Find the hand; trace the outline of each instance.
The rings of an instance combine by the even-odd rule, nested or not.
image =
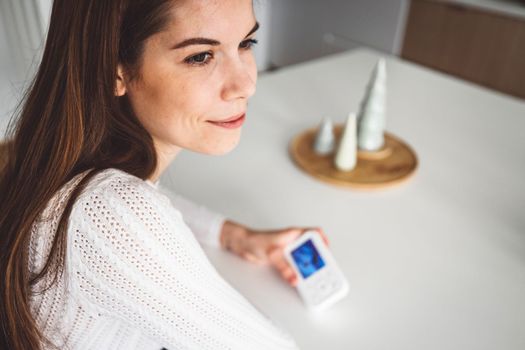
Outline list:
[[[304,228],[296,227],[274,230],[253,230],[232,221],[225,221],[221,235],[221,243],[222,247],[231,251],[243,258],[253,263],[261,265],[265,265],[269,264],[275,267],[284,279],[294,287],[297,283],[297,278],[296,274],[284,257],[284,249],[288,244],[296,239],[308,230],[314,230],[318,231],[326,244],[329,244],[327,236],[322,229],[318,227]]]

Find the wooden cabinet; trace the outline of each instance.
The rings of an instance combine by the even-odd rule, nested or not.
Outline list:
[[[412,0],[406,26],[405,35],[401,56],[409,60],[459,77],[514,96],[525,98],[525,18],[495,12],[444,1]]]

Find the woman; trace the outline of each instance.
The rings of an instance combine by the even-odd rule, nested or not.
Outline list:
[[[295,284],[296,277],[281,255],[283,247],[307,229],[294,227],[275,231],[255,231],[179,197],[172,203],[158,188],[158,178],[180,151],[185,149],[207,154],[221,155],[231,151],[238,143],[249,97],[254,93],[257,72],[251,48],[258,25],[254,17],[251,0],[210,1],[206,0],[55,0],[42,62],[22,105],[15,127],[10,129],[7,159],[0,177],[0,203],[1,349],[287,349],[296,348],[295,342],[287,333],[274,325],[219,276],[207,259],[198,243],[215,244],[253,262],[272,264],[290,284]]]

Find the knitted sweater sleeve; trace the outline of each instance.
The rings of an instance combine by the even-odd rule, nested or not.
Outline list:
[[[290,335],[261,313],[220,276],[208,260],[190,229],[186,226],[179,211],[172,206],[168,198],[138,179],[108,177],[90,185],[76,201],[69,219],[68,246],[68,263],[72,289],[87,306],[102,316],[113,317],[128,323],[157,340],[168,349],[297,349],[296,344]]]
[[[204,205],[198,204],[181,195],[169,190],[162,186],[160,186],[163,192],[169,197],[172,202],[174,207],[182,213],[184,221],[191,230],[200,243],[209,246],[220,247],[220,236],[223,224],[226,220],[225,216],[211,210]]]

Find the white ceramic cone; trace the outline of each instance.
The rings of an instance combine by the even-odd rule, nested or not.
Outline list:
[[[354,169],[357,161],[357,151],[356,128],[356,117],[355,113],[350,113],[348,117],[341,137],[338,145],[337,152],[335,158],[335,165],[338,170],[347,171]]]
[[[358,116],[358,148],[367,151],[376,151],[382,148],[384,144],[384,133],[386,121],[386,112],[385,108],[386,100],[386,65],[385,61],[382,57],[377,63],[372,73],[371,78],[367,87],[367,91],[363,100]]]
[[[333,129],[333,125],[330,118],[324,118],[318,130],[314,144],[314,150],[317,154],[324,155],[331,153],[334,149],[335,141],[335,137]]]

